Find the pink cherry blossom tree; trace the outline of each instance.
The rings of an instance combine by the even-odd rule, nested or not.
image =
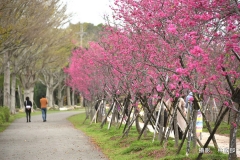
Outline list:
[[[102,39],[98,43],[92,43],[88,50],[83,49],[79,49],[73,52],[70,65],[66,72],[70,75],[69,83],[83,93],[90,99],[97,95],[101,95],[107,91],[109,95],[120,94],[130,94],[132,98],[136,95],[145,95],[153,92],[153,90],[160,92],[167,91],[167,96],[176,99],[190,91],[194,93],[195,99],[204,101],[207,97],[212,96],[216,98],[219,105],[227,107],[219,117],[224,116],[229,107],[234,108],[232,104],[232,97],[236,92],[239,87],[239,78],[240,74],[239,69],[240,58],[239,31],[239,2],[231,0],[229,1],[215,1],[204,0],[200,1],[190,0],[167,1],[163,0],[156,1],[152,0],[144,0],[140,1],[132,0],[115,0],[115,6],[113,6],[114,15],[114,19],[120,22],[119,27],[107,27],[102,34]],[[216,125],[210,137],[213,137],[218,126]],[[237,153],[232,153],[229,157],[234,157]],[[222,119],[218,118],[218,124],[220,124]],[[205,147],[207,147],[209,142],[205,142]],[[168,76],[168,83],[165,82]],[[234,116],[238,116],[237,111]]]

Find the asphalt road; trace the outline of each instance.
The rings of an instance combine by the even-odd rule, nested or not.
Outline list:
[[[32,119],[30,123],[26,123],[26,118],[16,119],[4,132],[0,133],[0,160],[108,160],[105,156],[95,145],[91,143],[90,139],[82,132],[74,128],[74,127],[70,122],[65,119],[68,117],[81,112],[74,111],[66,111],[57,113],[47,114],[47,122],[42,121],[41,115],[36,116],[32,116]]]

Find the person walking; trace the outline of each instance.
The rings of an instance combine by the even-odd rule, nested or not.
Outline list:
[[[26,97],[26,101],[24,103],[26,115],[27,123],[30,122],[31,122],[31,113],[32,103],[29,99],[29,97]]]
[[[178,102],[178,106],[177,106],[181,111],[183,114],[183,116],[177,108],[177,119],[178,131],[179,139],[181,140],[185,131],[185,130],[187,126],[187,124],[184,118],[185,117],[186,119],[186,114],[185,103],[184,99],[181,97],[179,97]],[[169,98],[166,102],[166,104],[170,110],[171,114],[173,114],[174,106],[172,106],[173,104],[171,103],[173,103],[171,99]],[[174,134],[175,136],[174,124],[173,122],[173,128]]]
[[[200,110],[201,109],[198,109],[196,115],[197,113],[196,126],[196,135],[198,139],[200,137],[201,140],[201,136],[203,125],[202,114]],[[186,98],[186,102],[185,107],[187,110],[187,118],[189,122],[190,119],[190,115],[193,108],[193,101],[194,99],[193,94],[191,91]]]
[[[46,120],[47,114],[46,116],[47,112],[47,106],[48,102],[47,98],[45,98],[44,94],[40,100],[41,107],[42,113],[43,122],[46,122]]]
[[[191,92],[190,91],[186,98],[185,102],[185,106],[187,113],[187,120],[189,121],[191,111],[192,111],[193,96],[193,93]]]

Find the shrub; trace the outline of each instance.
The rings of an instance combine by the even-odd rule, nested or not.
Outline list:
[[[0,109],[0,124],[3,124],[5,121],[5,117],[3,111],[2,113]]]
[[[8,122],[10,117],[10,111],[8,107],[0,107],[0,123]]]

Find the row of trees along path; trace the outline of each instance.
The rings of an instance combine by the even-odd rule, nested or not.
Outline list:
[[[71,50],[67,48],[68,44],[66,42],[68,41],[70,34],[67,30],[61,29],[68,19],[68,15],[66,13],[66,5],[60,2],[60,0],[49,0],[44,2],[36,0],[19,0],[17,1],[1,0],[0,5],[0,12],[1,10],[0,21],[1,25],[0,30],[0,55],[1,63],[0,68],[1,76],[3,76],[4,85],[3,94],[3,104],[0,105],[9,107],[12,114],[15,114],[16,103],[16,99],[19,98],[19,103],[21,107],[27,95],[32,101],[34,96],[34,87],[39,78],[47,87],[47,94],[49,101],[50,105],[52,101],[52,97],[48,95],[51,95],[56,84],[62,83],[63,77],[63,71],[60,69],[66,66],[66,58]],[[18,93],[19,97],[16,97],[16,93]]]
[[[193,148],[197,143],[203,148],[207,148],[212,140],[216,149],[219,147],[215,136],[216,131],[228,112],[230,114],[229,147],[229,160],[236,159],[236,135],[239,123],[240,99],[240,81],[239,77],[240,51],[239,33],[240,15],[240,6],[239,1],[232,0],[226,1],[212,1],[204,0],[200,1],[190,0],[182,0],[170,1],[160,0],[156,1],[148,0],[135,1],[123,0],[115,0],[112,7],[113,15],[113,21],[109,21],[109,25],[105,27],[98,42],[91,42],[88,49],[83,48],[79,48],[73,51],[69,67],[64,70],[69,74],[68,84],[83,94],[85,98],[93,103],[100,98],[103,105],[106,101],[111,102],[110,110],[105,115],[109,115],[111,111],[116,111],[116,104],[120,105],[123,111],[122,115],[127,114],[126,124],[124,125],[123,136],[127,135],[133,123],[138,121],[139,113],[137,109],[137,102],[142,104],[145,115],[143,119],[144,127],[139,130],[139,140],[143,134],[146,134],[146,127],[148,123],[154,127],[156,120],[153,114],[154,109],[149,108],[148,100],[154,97],[158,99],[157,103],[163,103],[165,99],[171,98],[173,101],[174,112],[169,118],[169,124],[176,123],[175,114],[178,109],[177,105],[179,97],[186,95],[189,91],[193,92],[194,102],[194,110],[191,114],[192,121],[196,120],[196,110],[200,110],[203,116],[203,119],[210,135],[206,141],[202,143],[197,139],[194,132]],[[211,127],[204,111],[204,107],[207,103],[208,97],[213,97],[219,110],[214,127]],[[170,130],[164,129],[159,124],[157,129],[160,137],[160,144],[167,145]],[[178,144],[178,139],[175,139],[176,146],[178,146],[178,154],[181,149],[184,141]],[[186,138],[188,130],[192,130],[193,127],[188,122],[188,126],[184,134],[184,139]],[[203,153],[199,153],[198,159],[200,159]],[[102,114],[104,109],[99,109]],[[133,117],[128,115],[134,113]],[[106,121],[106,116],[102,124]],[[189,147],[186,153],[188,155]]]
[[[66,105],[74,105],[74,103],[77,98],[75,90],[65,85],[66,75],[62,70],[69,64],[69,57],[73,48],[78,48],[80,39],[79,36],[80,23],[76,24],[68,24],[72,14],[66,13],[67,3],[60,0],[49,0],[45,1],[33,0],[20,0],[16,1],[2,0],[0,2],[0,58],[0,81],[3,85],[0,86],[0,102],[1,106],[9,107],[11,114],[16,114],[16,107],[24,108],[23,103],[27,95],[33,103],[39,107],[39,100],[43,93],[48,98],[48,102],[49,107],[53,107],[57,103],[59,107]],[[83,47],[87,47],[86,40],[95,40],[99,37],[97,33],[101,30],[102,25],[95,26],[89,23],[81,23],[82,29],[84,32],[88,32],[81,43]],[[38,84],[43,84],[40,88]],[[67,104],[64,103],[66,99]],[[72,95],[72,101],[70,95]]]

